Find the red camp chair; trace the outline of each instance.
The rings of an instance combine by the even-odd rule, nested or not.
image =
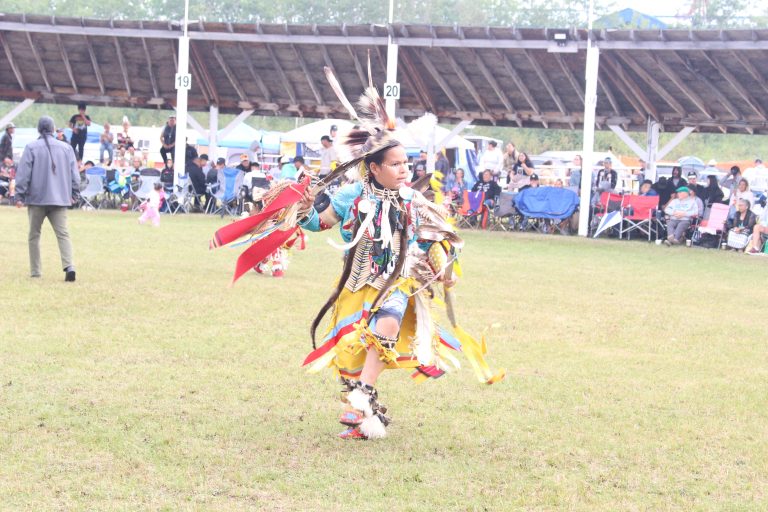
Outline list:
[[[620,229],[619,238],[622,238],[625,233],[630,240],[632,231],[638,230],[648,237],[650,243],[656,222],[656,212],[658,208],[659,196],[625,195],[622,204],[622,223]]]

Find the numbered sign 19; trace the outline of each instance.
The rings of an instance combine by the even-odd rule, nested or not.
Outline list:
[[[389,99],[400,100],[400,83],[384,83],[384,99]]]
[[[191,85],[192,79],[191,74],[188,73],[184,74],[176,73],[175,78],[175,89],[182,89],[191,90]]]

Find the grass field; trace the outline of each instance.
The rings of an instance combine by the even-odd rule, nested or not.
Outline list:
[[[3,207],[0,214],[0,510],[264,510],[268,511],[575,510],[768,510],[768,368],[766,298],[768,260],[718,251],[659,247],[647,244],[534,235],[465,232],[464,279],[457,292],[461,318],[467,329],[478,333],[488,326],[491,365],[508,369],[507,380],[490,388],[477,383],[469,368],[425,385],[414,385],[405,371],[385,373],[379,389],[394,418],[387,439],[377,442],[343,442],[337,439],[337,385],[329,375],[307,375],[299,365],[311,347],[306,329],[340,269],[340,259],[321,234],[312,234],[308,251],[293,254],[287,277],[281,280],[250,274],[228,289],[237,251],[207,251],[207,240],[222,220],[203,216],[164,217],[158,229],[137,225],[135,214],[74,211],[70,216],[79,281],[64,284],[52,230],[43,226],[44,278],[28,279],[26,211]]]

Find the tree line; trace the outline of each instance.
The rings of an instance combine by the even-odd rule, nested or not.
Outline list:
[[[498,26],[567,28],[587,26],[588,0],[395,0],[395,22],[419,24],[483,26]],[[376,2],[362,2],[356,0],[193,0],[190,3],[190,19],[214,22],[315,24],[353,24],[386,23],[388,16],[388,2],[384,0]],[[183,0],[3,0],[3,11],[8,12],[109,19],[178,20],[183,18]],[[690,9],[680,21],[670,24],[696,28],[724,28],[766,26],[768,22],[768,4],[763,0],[690,0]],[[599,17],[617,10],[613,0],[595,0],[595,16]]]

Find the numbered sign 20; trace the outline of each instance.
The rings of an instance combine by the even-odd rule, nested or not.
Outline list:
[[[191,90],[191,85],[192,79],[191,74],[188,73],[184,74],[176,73],[175,78],[175,89],[182,89]]]
[[[384,83],[384,98],[389,99],[400,100],[400,83]]]

